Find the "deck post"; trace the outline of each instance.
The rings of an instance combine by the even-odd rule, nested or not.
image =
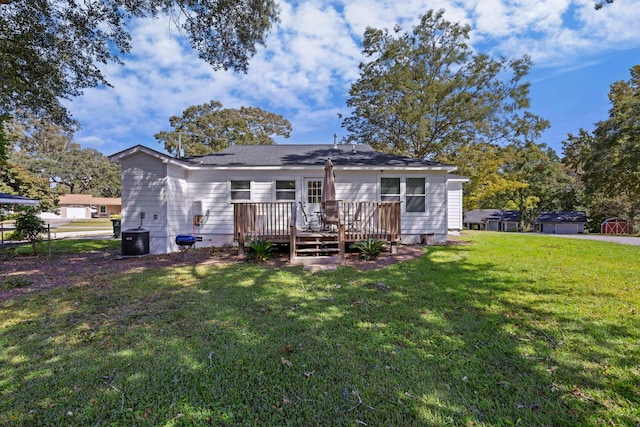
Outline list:
[[[290,234],[290,243],[289,241],[290,256],[289,260],[290,262],[294,259],[296,250],[296,242],[297,236],[296,221],[297,223],[296,213],[297,209],[295,204],[293,204],[291,210],[290,220],[289,224]]]
[[[339,225],[339,253],[340,261],[344,263],[345,255],[345,226],[343,222],[342,221]]]

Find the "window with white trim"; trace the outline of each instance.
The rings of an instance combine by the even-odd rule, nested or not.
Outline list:
[[[426,187],[424,178],[406,178],[406,193],[405,197],[406,201],[406,212],[426,212]]]
[[[230,193],[231,201],[249,201],[251,197],[251,180],[231,180],[230,183]]]
[[[400,201],[400,178],[381,177],[380,180],[381,197],[381,201]]]
[[[275,196],[277,201],[290,201],[295,200],[296,196],[296,184],[295,180],[277,180],[275,184],[276,188],[276,192]]]

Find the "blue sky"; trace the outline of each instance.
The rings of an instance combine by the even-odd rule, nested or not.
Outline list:
[[[81,146],[95,148],[109,155],[139,143],[163,152],[163,146],[152,137],[157,131],[170,130],[168,119],[190,106],[216,100],[226,107],[255,106],[281,114],[292,123],[293,131],[290,139],[278,139],[276,143],[332,143],[334,132],[339,138],[345,134],[337,114],[348,115],[346,101],[350,85],[358,78],[358,64],[362,61],[361,40],[366,26],[392,29],[397,23],[407,30],[417,23],[418,17],[430,9],[444,9],[446,19],[471,25],[471,47],[482,53],[514,59],[528,53],[533,59],[534,67],[528,77],[531,87],[531,111],[551,121],[552,126],[538,142],[544,142],[561,154],[561,142],[569,132],[576,133],[581,127],[592,131],[594,123],[607,118],[609,85],[615,81],[629,79],[629,69],[640,62],[640,9],[634,0],[618,0],[599,11],[593,9],[593,0],[391,0],[281,1],[281,22],[272,29],[265,48],[260,46],[247,74],[214,71],[191,50],[166,18],[137,20],[132,23],[133,51],[124,58],[125,65],[110,64],[102,68],[113,87],[90,89],[68,105],[83,129],[75,135]]]

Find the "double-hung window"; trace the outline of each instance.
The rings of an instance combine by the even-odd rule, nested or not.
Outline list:
[[[251,180],[231,180],[230,183],[230,196],[232,202],[237,201],[250,201],[251,197]]]
[[[381,189],[381,201],[401,201],[400,184],[400,178],[395,178],[383,177],[380,179]]]
[[[425,178],[406,178],[406,212],[425,212],[426,206],[426,193]]]
[[[295,200],[296,196],[296,184],[295,180],[277,180],[275,184],[276,186],[276,192],[275,196],[277,201],[290,201]]]

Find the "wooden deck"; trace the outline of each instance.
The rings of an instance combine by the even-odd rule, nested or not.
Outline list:
[[[292,260],[304,257],[339,257],[340,262],[344,257],[346,244],[368,239],[382,240],[390,244],[393,252],[401,238],[400,217],[400,202],[339,201],[339,223],[328,225],[319,223],[313,224],[302,223],[298,220],[303,218],[296,203],[292,202],[272,202],[238,203],[234,204],[234,240],[239,243],[240,253],[243,253],[245,244],[255,239],[263,238],[272,242],[290,245],[290,256]]]

